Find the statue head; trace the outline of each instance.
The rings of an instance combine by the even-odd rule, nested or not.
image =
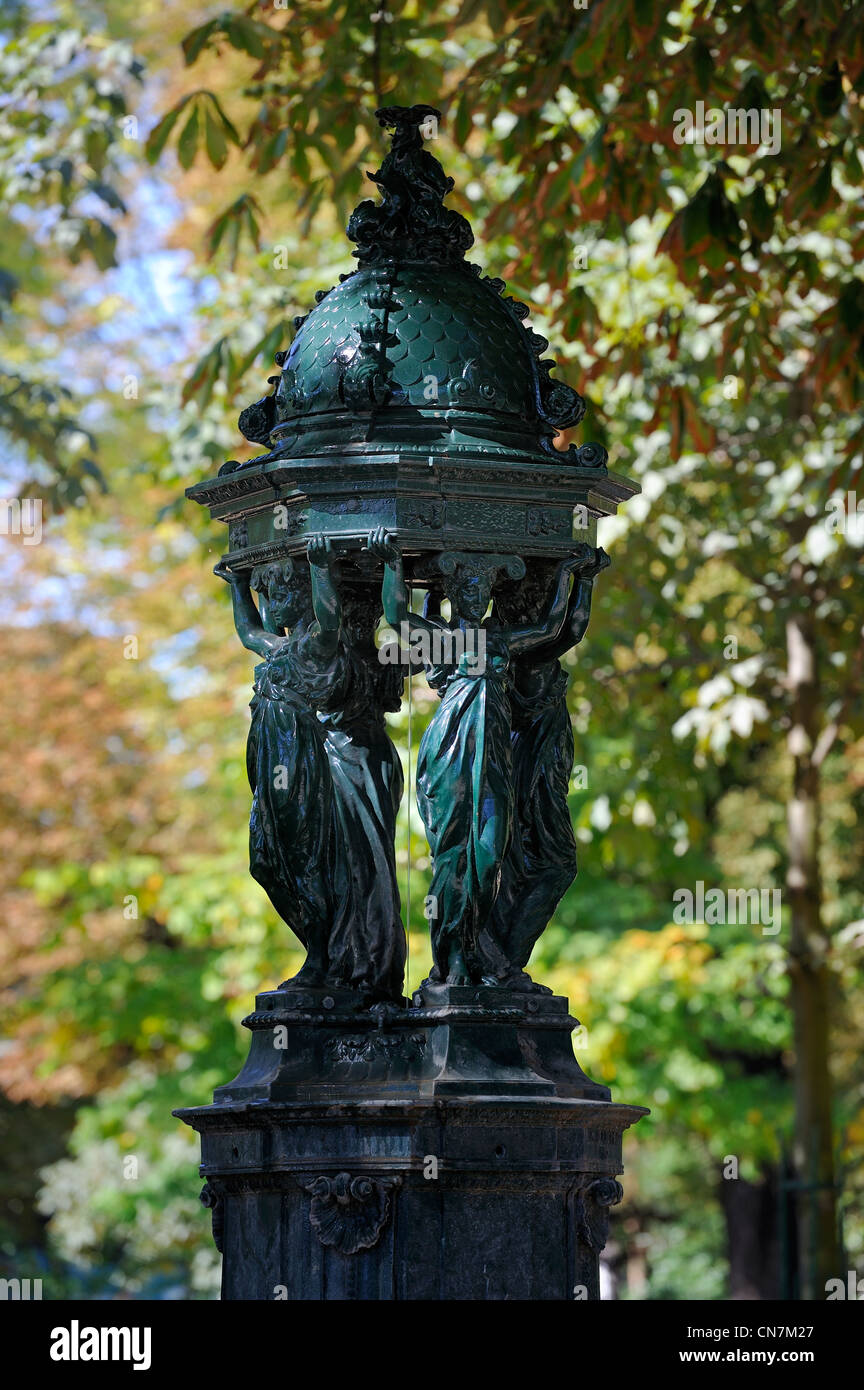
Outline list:
[[[370,587],[357,587],[346,584],[341,587],[342,619],[342,627],[348,643],[360,647],[368,647],[374,645],[374,634],[383,611],[380,589]]]
[[[524,562],[517,556],[488,555],[480,553],[444,552],[438,557],[438,568],[444,578],[444,589],[455,616],[472,625],[478,625],[484,620],[496,578],[501,570],[512,579],[519,579],[525,572]]]
[[[270,618],[276,627],[290,629],[302,620],[310,620],[312,613],[311,580],[308,563],[305,559],[290,558],[285,561],[257,567],[251,574],[250,586],[266,597]]]

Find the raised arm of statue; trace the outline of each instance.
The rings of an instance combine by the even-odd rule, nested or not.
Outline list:
[[[313,634],[314,645],[324,657],[332,657],[337,647],[341,625],[342,614],[340,598],[332,574],[333,553],[331,540],[321,535],[315,535],[308,540],[307,551],[310,568],[312,601],[317,627]]]
[[[537,623],[511,629],[509,636],[510,651],[516,656],[543,647],[558,637],[568,613],[568,591],[571,574],[582,566],[593,551],[586,545],[580,545],[575,553],[563,562],[558,568],[551,598],[546,610]]]
[[[598,547],[589,563],[581,568],[575,580],[569,614],[565,626],[567,631],[561,634],[566,639],[568,631],[572,646],[576,645],[582,640],[589,625],[593,592],[593,583],[598,574],[611,564],[609,556],[602,548]]]
[[[264,658],[284,645],[288,639],[280,633],[265,630],[261,616],[252,596],[249,574],[233,572],[222,561],[213,569],[215,574],[230,584],[232,594],[233,612],[236,631],[243,645]]]
[[[534,660],[557,660],[582,640],[589,625],[593,592],[593,582],[597,575],[611,563],[609,556],[601,547],[591,552],[591,558],[579,568],[576,574],[570,596],[566,617],[557,638],[534,651]]]
[[[428,633],[447,629],[448,625],[439,618],[413,613],[410,609],[408,590],[404,577],[402,557],[397,543],[382,526],[369,534],[366,547],[372,554],[384,561],[384,576],[382,588],[382,600],[385,620],[395,629],[400,630],[403,623],[408,625],[409,639],[416,632]]]

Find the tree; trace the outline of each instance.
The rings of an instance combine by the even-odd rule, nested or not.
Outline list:
[[[34,20],[25,5],[13,5],[5,15],[0,61],[4,138],[0,158],[0,225],[3,231],[0,271],[0,313],[8,337],[0,367],[0,431],[13,451],[15,488],[58,509],[81,502],[104,486],[94,435],[82,424],[74,394],[47,364],[58,325],[57,315],[43,312],[56,296],[63,274],[58,261],[74,266],[89,262],[101,272],[116,265],[117,220],[127,209],[120,191],[125,153],[137,123],[126,99],[142,71],[129,46],[57,21],[73,19],[74,7],[63,5],[53,20]]]

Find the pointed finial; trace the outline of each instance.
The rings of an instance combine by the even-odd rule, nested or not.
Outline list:
[[[366,199],[355,209],[348,223],[347,236],[357,244],[356,256],[361,267],[415,259],[434,264],[460,264],[474,240],[469,223],[460,214],[443,206],[443,200],[453,187],[453,180],[446,175],[438,161],[424,147],[424,138],[436,139],[441,113],[431,105],[417,104],[410,107],[384,107],[375,112],[380,125],[392,132],[391,148],[377,173],[367,175],[379,188],[383,199],[378,205]]]

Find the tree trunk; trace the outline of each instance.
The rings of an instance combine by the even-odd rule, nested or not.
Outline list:
[[[812,601],[803,582],[799,563],[794,565],[798,602],[786,625],[787,669],[791,722],[787,744],[793,763],[793,787],[788,809],[788,864],[786,890],[792,920],[788,953],[795,1050],[795,1126],[794,1147],[800,1299],[811,1301],[824,1298],[826,1279],[844,1276],[837,1230],[832,1117],[832,1088],[829,1061],[829,938],[822,923],[820,868],[820,769],[813,756],[820,729],[821,715]]]
[[[726,1224],[730,1287],[728,1296],[734,1300],[777,1300],[780,1296],[780,1256],[778,1190],[778,1173],[775,1167],[765,1167],[761,1181],[752,1183],[738,1177],[721,1182],[719,1194]]]

